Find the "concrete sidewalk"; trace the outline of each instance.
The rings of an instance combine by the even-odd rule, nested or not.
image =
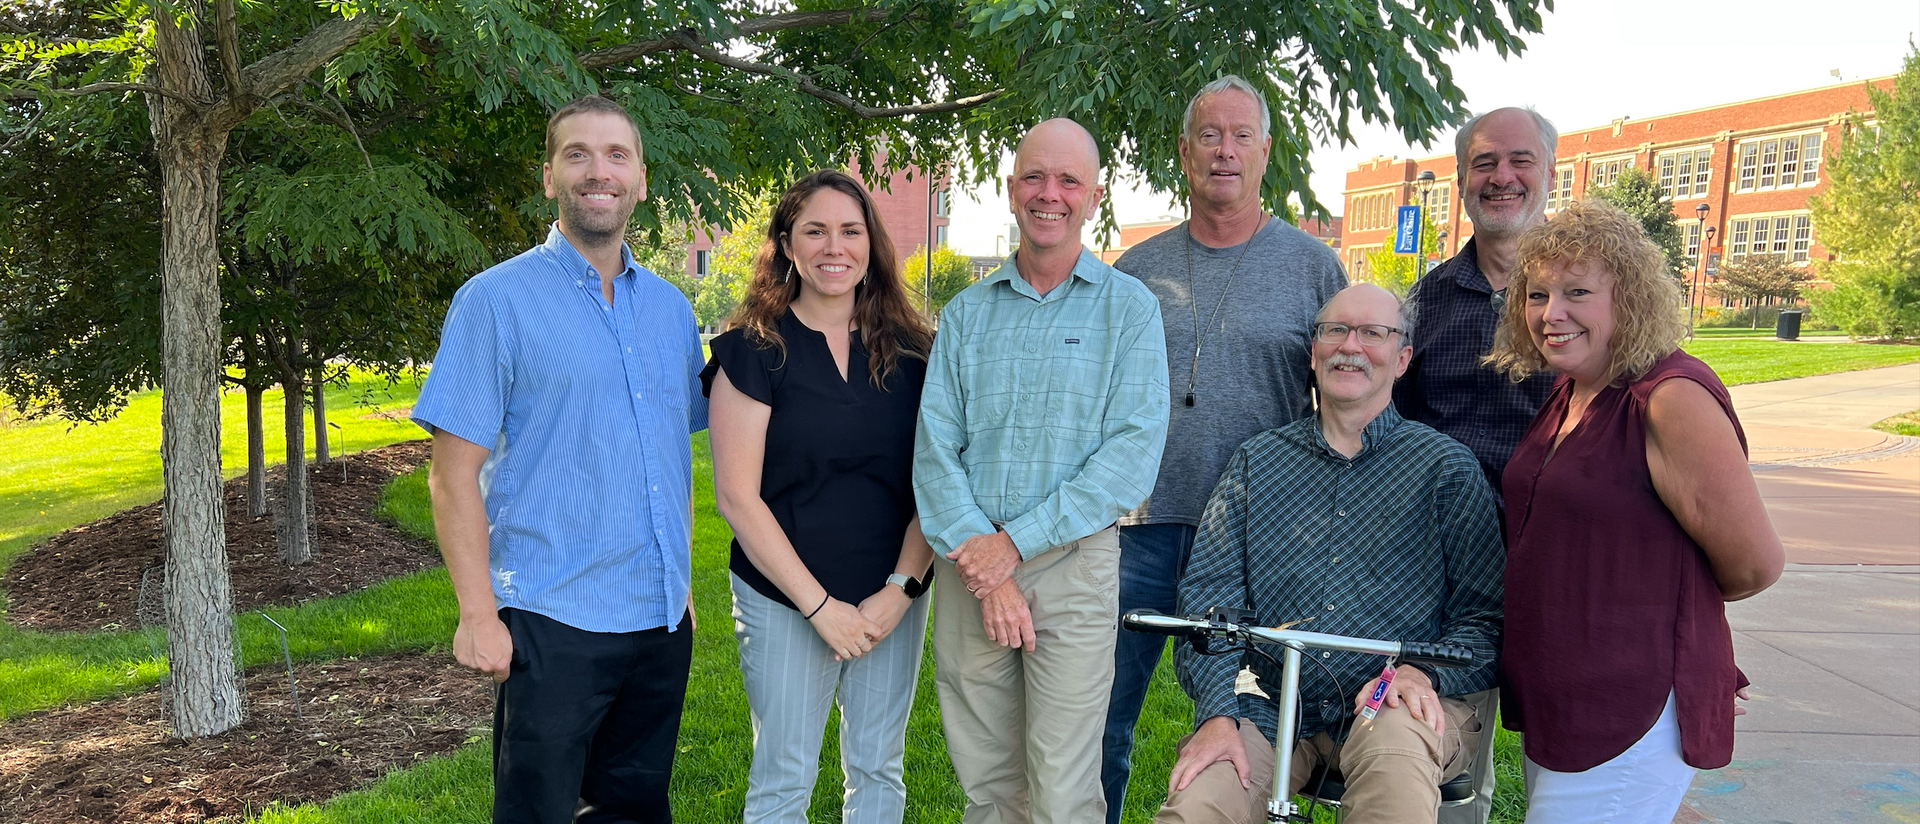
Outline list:
[[[1676,821],[1740,824],[1873,821],[1920,824],[1920,440],[1868,430],[1870,423],[1920,407],[1920,363],[1898,367],[1737,387],[1730,390],[1748,437],[1756,482],[1788,553],[1789,569],[1774,587],[1752,599],[1727,605],[1737,659],[1753,683],[1749,714],[1736,720],[1736,751],[1730,767],[1698,774]]]
[[[1793,564],[1920,564],[1920,439],[1878,432],[1867,428],[1881,419],[1920,408],[1920,363],[1887,368],[1735,387],[1730,390],[1747,436],[1756,481]]]

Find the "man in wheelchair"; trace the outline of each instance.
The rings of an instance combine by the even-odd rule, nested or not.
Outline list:
[[[1500,635],[1503,546],[1494,498],[1470,450],[1424,425],[1402,419],[1391,406],[1391,385],[1408,366],[1411,316],[1388,291],[1361,283],[1339,293],[1322,308],[1313,329],[1312,362],[1318,399],[1317,415],[1252,437],[1239,447],[1209,500],[1178,595],[1182,615],[1220,607],[1245,608],[1264,626],[1305,621],[1297,629],[1377,639],[1444,642],[1472,648],[1475,662],[1468,668],[1435,670],[1399,665],[1371,722],[1356,717],[1383,673],[1375,656],[1308,650],[1299,681],[1300,735],[1294,746],[1289,792],[1297,792],[1323,766],[1343,775],[1346,819],[1354,823],[1435,821],[1443,782],[1465,771],[1479,735],[1492,734],[1491,725],[1457,697],[1493,686]],[[1277,693],[1280,667],[1260,655],[1203,655],[1183,644],[1176,652],[1177,677],[1195,703],[1196,732],[1181,741],[1165,804],[1155,819],[1161,822],[1259,822],[1272,791]],[[1242,664],[1250,665],[1261,692],[1237,684]]]

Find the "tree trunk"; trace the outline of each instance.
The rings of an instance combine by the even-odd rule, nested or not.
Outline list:
[[[165,497],[163,505],[171,717],[176,733],[184,737],[213,735],[244,721],[243,699],[233,651],[232,597],[225,543],[220,452],[221,298],[218,287],[219,170],[227,142],[227,129],[214,126],[204,109],[152,93],[147,97],[162,179],[163,211],[163,439]],[[167,12],[153,14],[157,84],[198,100],[212,99],[202,42],[190,19],[183,30]]]
[[[248,456],[247,497],[250,517],[259,517],[267,512],[265,481],[263,414],[263,388],[250,384],[245,386],[247,409],[247,442]]]
[[[329,462],[330,458],[325,400],[324,368],[316,370],[312,385],[313,403],[313,420],[315,451],[315,462],[322,464]]]
[[[276,531],[279,557],[286,565],[306,564],[312,558],[312,506],[306,468],[304,391],[298,372],[283,378],[286,463],[284,489],[276,514]],[[296,337],[288,341],[290,359],[297,359],[299,342]]]

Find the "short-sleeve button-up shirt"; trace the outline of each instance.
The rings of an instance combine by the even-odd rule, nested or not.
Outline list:
[[[621,632],[678,626],[690,593],[691,433],[706,428],[707,407],[697,379],[704,360],[690,305],[677,289],[635,263],[623,247],[623,272],[614,278],[612,304],[603,297],[600,276],[555,226],[545,243],[473,277],[458,291],[448,312],[440,346],[411,418],[430,432],[441,430],[492,450],[480,476],[490,528],[489,566],[497,604],[541,614],[584,631]]]

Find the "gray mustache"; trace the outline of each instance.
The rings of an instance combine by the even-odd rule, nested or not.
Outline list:
[[[1347,353],[1336,353],[1327,357],[1325,361],[1328,368],[1349,367],[1360,369],[1366,376],[1371,377],[1374,371],[1373,365],[1363,356]]]

